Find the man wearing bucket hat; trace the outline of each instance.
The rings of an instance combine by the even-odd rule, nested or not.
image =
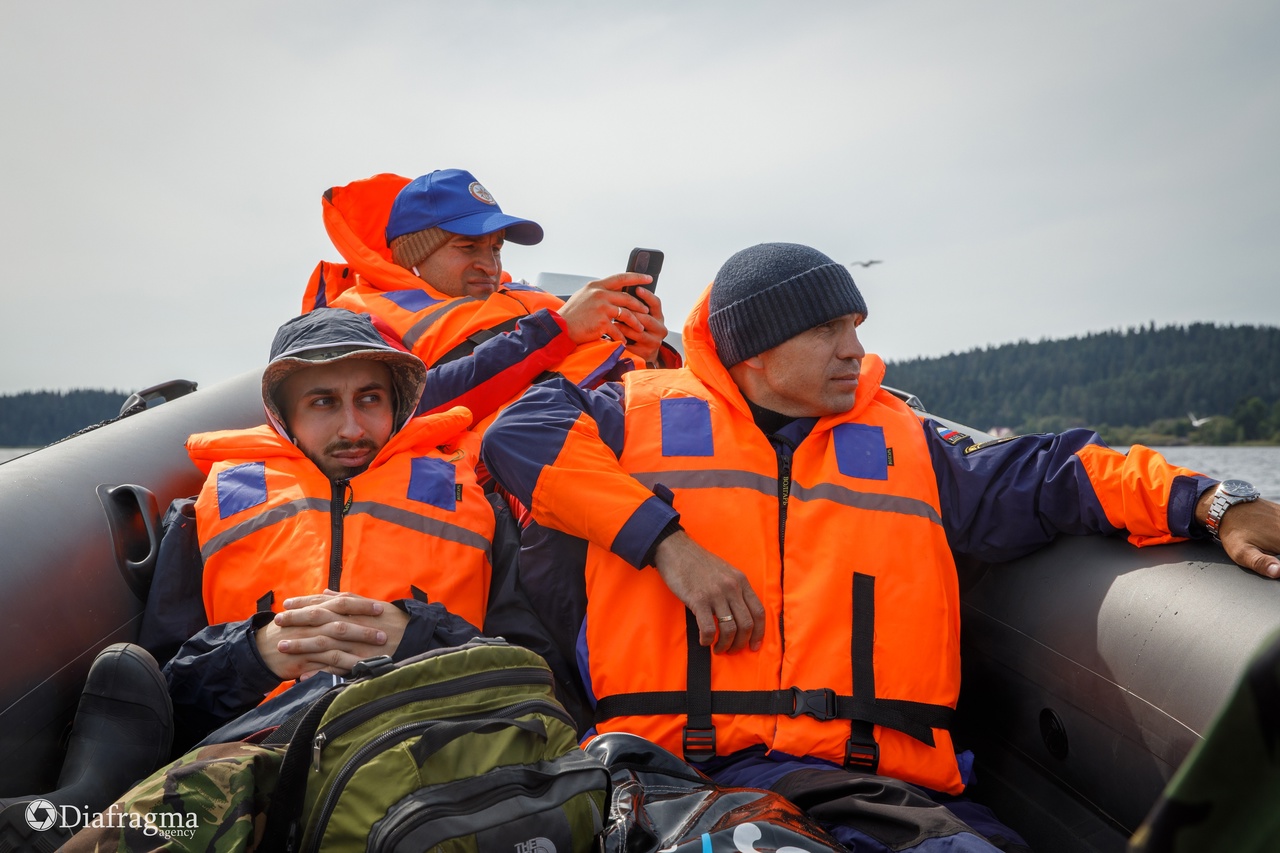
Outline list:
[[[769,788],[801,804],[850,849],[936,851],[1026,849],[981,806],[962,799],[972,762],[955,751],[949,725],[959,692],[959,589],[953,551],[987,561],[1011,560],[1066,534],[1127,534],[1137,546],[1203,535],[1227,514],[1221,540],[1233,560],[1267,577],[1280,576],[1280,505],[1244,498],[1211,511],[1218,484],[1137,445],[1121,455],[1084,430],[981,442],[917,413],[881,386],[885,364],[863,348],[857,332],[869,309],[847,268],[808,246],[772,242],[747,248],[727,260],[684,324],[685,369],[637,372],[592,392],[554,381],[537,386],[499,416],[485,435],[482,458],[493,477],[530,508],[535,520],[585,540],[586,611],[570,621],[598,732],[629,731],[685,756],[721,784]]]
[[[208,478],[193,507],[203,567],[200,622],[208,625],[184,643],[164,669],[175,705],[180,746],[258,704],[267,693],[316,672],[345,673],[359,659],[388,653],[397,659],[442,645],[455,645],[479,633],[488,599],[494,513],[475,477],[479,437],[468,429],[471,414],[461,407],[437,414],[413,418],[427,375],[420,358],[387,344],[367,316],[329,307],[289,320],[277,332],[261,385],[268,424],[254,429],[195,434],[187,440],[188,453]],[[157,620],[183,624],[175,614],[185,603],[152,596],[142,626],[150,644],[165,645],[147,623]]]
[[[144,647],[119,642],[96,657],[79,703],[57,790],[43,795],[0,799],[0,835],[50,850],[68,838],[69,830],[32,821],[65,806],[97,813],[169,758],[171,744],[180,752],[216,728],[254,709],[268,693],[318,673],[344,674],[360,659],[387,654],[397,660],[438,647],[460,645],[478,635],[488,596],[494,515],[474,475],[479,438],[467,429],[471,415],[463,408],[413,419],[427,373],[420,359],[385,342],[369,318],[338,309],[323,309],[286,322],[276,334],[261,385],[267,424],[260,428],[191,435],[186,445],[194,462],[209,476],[193,508],[204,569],[160,556],[140,631],[148,648],[181,645],[162,671]],[[243,718],[244,730],[215,740],[237,739],[285,718],[312,694],[304,691],[297,699]]]
[[[505,241],[529,246],[542,241],[543,229],[535,222],[504,213],[490,192],[468,171],[445,168],[411,180],[387,173],[328,190],[322,199],[325,227],[346,264],[319,263],[303,298],[303,312],[329,305],[376,316],[435,372],[419,411],[433,411],[459,403],[472,410],[481,430],[492,414],[551,371],[588,388],[645,364],[678,365],[679,355],[661,343],[666,333],[659,299],[644,288],[650,277],[628,272],[589,283],[565,301],[524,283],[514,283],[502,268],[501,253]],[[627,286],[637,286],[636,297],[622,291]]]

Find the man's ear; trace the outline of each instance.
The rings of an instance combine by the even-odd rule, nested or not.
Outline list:
[[[759,378],[763,373],[763,363],[758,355],[747,358],[727,369],[732,379],[746,397],[751,398],[753,393],[756,389]]]

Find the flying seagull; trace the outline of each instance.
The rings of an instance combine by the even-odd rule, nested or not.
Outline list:
[[[848,263],[847,266],[854,266],[869,267],[876,264],[882,263],[882,260],[874,260],[860,261],[856,261]]]
[[[1193,428],[1198,428],[1216,416],[1208,416],[1201,418],[1197,418],[1194,414],[1189,412],[1188,415]]]

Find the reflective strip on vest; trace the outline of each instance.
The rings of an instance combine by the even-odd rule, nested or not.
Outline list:
[[[449,312],[468,304],[481,301],[473,297],[462,297],[452,300],[431,312],[416,322],[401,336],[405,346],[413,351],[419,340],[432,326]]]
[[[634,477],[649,488],[661,484],[673,489],[722,489],[743,488],[774,496],[777,492],[777,482],[775,478],[748,471],[728,469],[701,469],[634,473]],[[790,494],[792,498],[802,500],[827,500],[850,507],[922,517],[941,526],[942,521],[938,512],[926,502],[906,497],[859,492],[835,484],[823,483],[810,487],[793,482]]]

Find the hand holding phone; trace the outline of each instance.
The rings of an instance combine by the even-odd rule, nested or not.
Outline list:
[[[643,285],[651,292],[655,292],[659,274],[662,268],[665,253],[659,250],[640,248],[634,248],[630,254],[626,271],[649,275],[653,280],[647,285]],[[634,297],[636,296],[636,286],[623,287],[623,291]]]

